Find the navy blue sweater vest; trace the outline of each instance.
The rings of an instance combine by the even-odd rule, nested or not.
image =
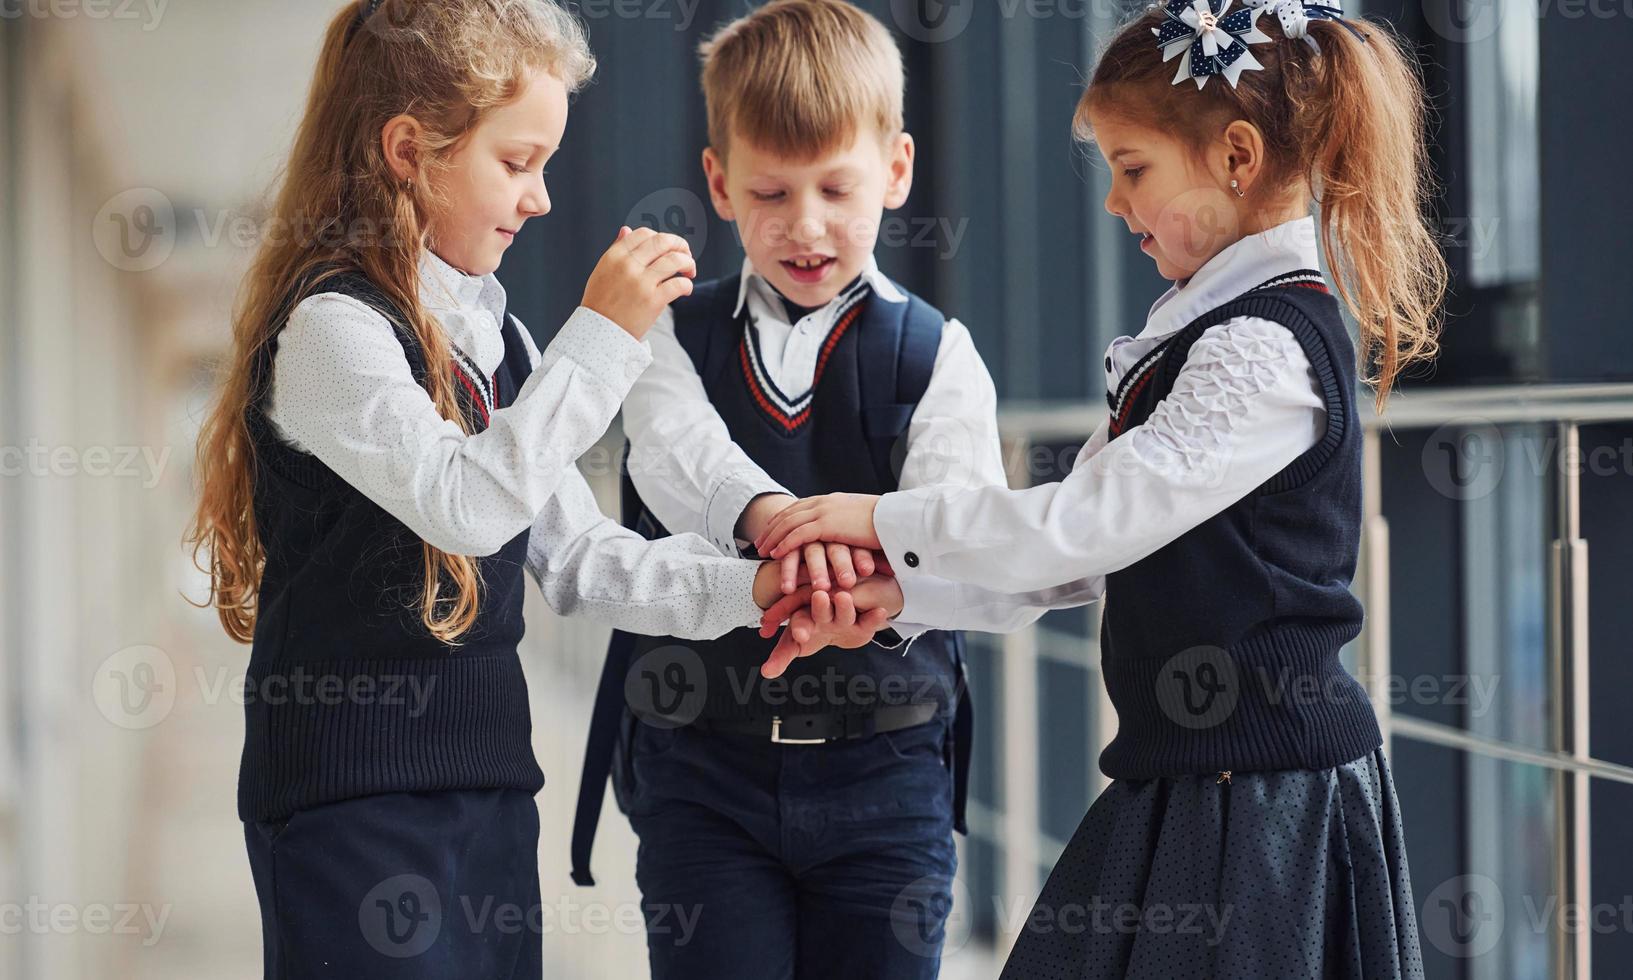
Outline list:
[[[517,648],[524,631],[522,608],[527,531],[518,535],[494,554],[477,559],[481,585],[478,618],[457,647],[444,644],[423,628],[418,604],[424,578],[421,538],[314,457],[283,444],[261,411],[276,349],[276,337],[255,365],[255,393],[247,418],[255,454],[254,512],[265,556],[246,689],[246,728],[238,791],[238,810],[243,820],[274,820],[308,807],[369,794],[465,788],[514,788],[536,792],[544,782],[531,748],[529,705]],[[532,370],[527,350],[508,314],[502,321],[506,356],[493,378],[474,377],[476,367],[455,353],[456,388],[471,431],[484,430],[490,408],[509,405]],[[417,340],[394,304],[361,274],[344,273],[298,293],[285,309],[312,292],[336,292],[361,300],[391,320],[416,380],[426,385],[427,367]]]
[[[773,398],[754,362],[755,334],[735,311],[739,280],[734,277],[698,284],[690,296],[673,304],[676,333],[735,442],[766,472],[799,497],[832,492],[885,493],[896,489],[909,423],[932,373],[946,317],[911,294],[906,304],[887,303],[864,291],[862,300],[840,316],[820,355],[811,396],[790,406],[786,398]],[[704,642],[613,633],[593,713],[572,841],[573,878],[579,885],[593,885],[589,863],[605,787],[625,710],[635,708],[667,724],[682,725],[697,719],[744,719],[818,712],[860,714],[890,705],[935,702],[943,713],[955,710],[952,740],[955,829],[967,833],[965,818],[973,711],[963,683],[963,634],[930,630],[916,638],[905,653],[873,645],[797,660],[781,678],[767,682],[758,673],[775,643],[747,627]],[[622,498],[624,523],[650,539],[669,534],[644,504],[626,470]]]
[[[714,406],[737,444],[771,477],[799,498],[835,492],[882,494],[897,489],[897,454],[935,358],[945,317],[915,296],[905,304],[889,304],[866,291],[837,321],[821,353],[809,403],[790,415],[765,390],[771,382],[754,368],[756,338],[743,317],[733,317],[738,280],[734,277],[703,284],[673,308],[676,336],[693,361]],[[703,664],[702,719],[738,719],[818,712],[868,712],[882,706],[934,700],[946,708],[956,703],[962,635],[934,630],[919,636],[905,653],[874,644],[840,654],[797,660],[781,678],[767,682],[758,672],[776,641],[762,638],[756,629],[741,628],[713,641],[636,637],[633,659],[665,646],[684,645],[694,650]],[[631,478],[624,476],[625,521],[651,538],[668,534],[641,501]]]
[[[1361,431],[1356,406],[1355,354],[1336,302],[1313,270],[1276,278],[1192,322],[1141,359],[1111,396],[1113,439],[1145,421],[1171,390],[1194,342],[1207,329],[1237,316],[1256,316],[1286,326],[1300,343],[1320,381],[1328,415],[1323,439],[1248,496],[1149,556],[1107,577],[1101,644],[1105,682],[1119,718],[1119,732],[1100,755],[1101,770],[1113,778],[1136,779],[1211,772],[1327,768],[1358,758],[1382,743],[1367,694],[1338,661],[1340,648],[1359,634],[1364,611],[1349,589],[1357,557],[1361,519]]]

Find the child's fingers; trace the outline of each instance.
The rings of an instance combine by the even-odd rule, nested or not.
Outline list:
[[[761,634],[768,638],[797,612],[809,603],[812,590],[807,586],[799,589],[794,593],[780,598],[762,614]]]
[[[659,283],[675,275],[696,278],[697,269],[695,261],[689,253],[676,251],[667,253],[656,260],[647,267],[647,274],[650,280]]]
[[[884,609],[880,607],[866,611],[857,624],[863,628],[875,633],[885,628],[889,620],[889,613]]]
[[[783,557],[781,569],[782,581],[782,590],[785,595],[792,595],[797,589],[802,556],[800,552],[794,552]]]
[[[833,611],[833,624],[838,628],[848,629],[856,626],[856,609],[854,599],[850,592],[841,592],[833,593],[832,599]]]
[[[664,306],[671,304],[680,298],[691,295],[694,288],[693,280],[684,276],[676,276],[661,283],[657,288],[657,299]]]
[[[822,541],[825,537],[823,524],[817,519],[807,523],[798,525],[790,529],[782,540],[771,550],[771,557],[778,558],[794,550],[803,548],[813,543]]]
[[[857,547],[851,549],[852,564],[857,579],[862,579],[870,577],[875,573],[875,561],[873,552],[869,549]]]
[[[785,631],[761,668],[762,677],[773,679],[783,674],[791,662],[801,654],[799,645],[790,631]]]
[[[805,563],[809,573],[812,586],[819,591],[825,591],[831,588],[831,583],[826,558],[826,550],[822,544],[816,543],[807,546],[804,550]]]
[[[770,547],[774,547],[789,527],[802,523],[806,515],[814,509],[815,500],[803,500],[790,505],[774,516],[755,543],[760,554],[764,555]]]
[[[852,563],[851,550],[849,546],[838,544],[827,544],[826,549],[827,558],[834,585],[840,589],[849,589],[855,587],[857,575]]]
[[[790,619],[789,630],[794,636],[802,651],[811,640],[816,631],[814,622],[809,609],[803,609],[796,612]]]
[[[624,226],[612,247],[608,251],[608,255],[615,257],[622,257],[628,255],[630,251],[657,234],[654,230],[643,226],[632,228],[628,226]]]
[[[685,239],[672,234],[655,232],[631,248],[630,257],[640,268],[647,268],[674,252],[683,252],[690,258],[689,245]]]
[[[809,608],[811,618],[818,627],[829,627],[833,622],[833,614],[832,597],[830,593],[825,591],[817,591],[812,594]]]

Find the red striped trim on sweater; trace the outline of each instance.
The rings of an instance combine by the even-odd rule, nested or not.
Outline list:
[[[790,416],[778,408],[771,400],[761,386],[750,360],[749,341],[746,334],[740,342],[740,362],[746,383],[755,402],[768,417],[789,433],[796,431],[810,419],[814,401],[794,416]],[[834,349],[859,316],[866,302],[862,300],[850,308],[830,332],[819,355],[811,387],[813,393],[819,384]]]
[[[489,407],[480,392],[476,384],[466,373],[456,357],[452,362],[453,371],[456,378],[466,389],[469,393],[472,401],[480,415],[484,429],[488,426],[490,419]]]

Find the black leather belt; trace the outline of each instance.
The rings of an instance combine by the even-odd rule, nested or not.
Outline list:
[[[929,722],[936,716],[939,706],[935,701],[903,705],[890,705],[865,713],[818,713],[731,720],[698,719],[693,726],[701,730],[766,738],[777,744],[820,744],[841,740],[866,738],[875,734],[905,729]]]

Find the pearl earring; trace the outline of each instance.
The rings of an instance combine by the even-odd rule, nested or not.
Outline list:
[[[1230,179],[1230,186],[1238,198],[1245,198],[1245,193],[1240,189],[1238,180],[1234,179]]]

